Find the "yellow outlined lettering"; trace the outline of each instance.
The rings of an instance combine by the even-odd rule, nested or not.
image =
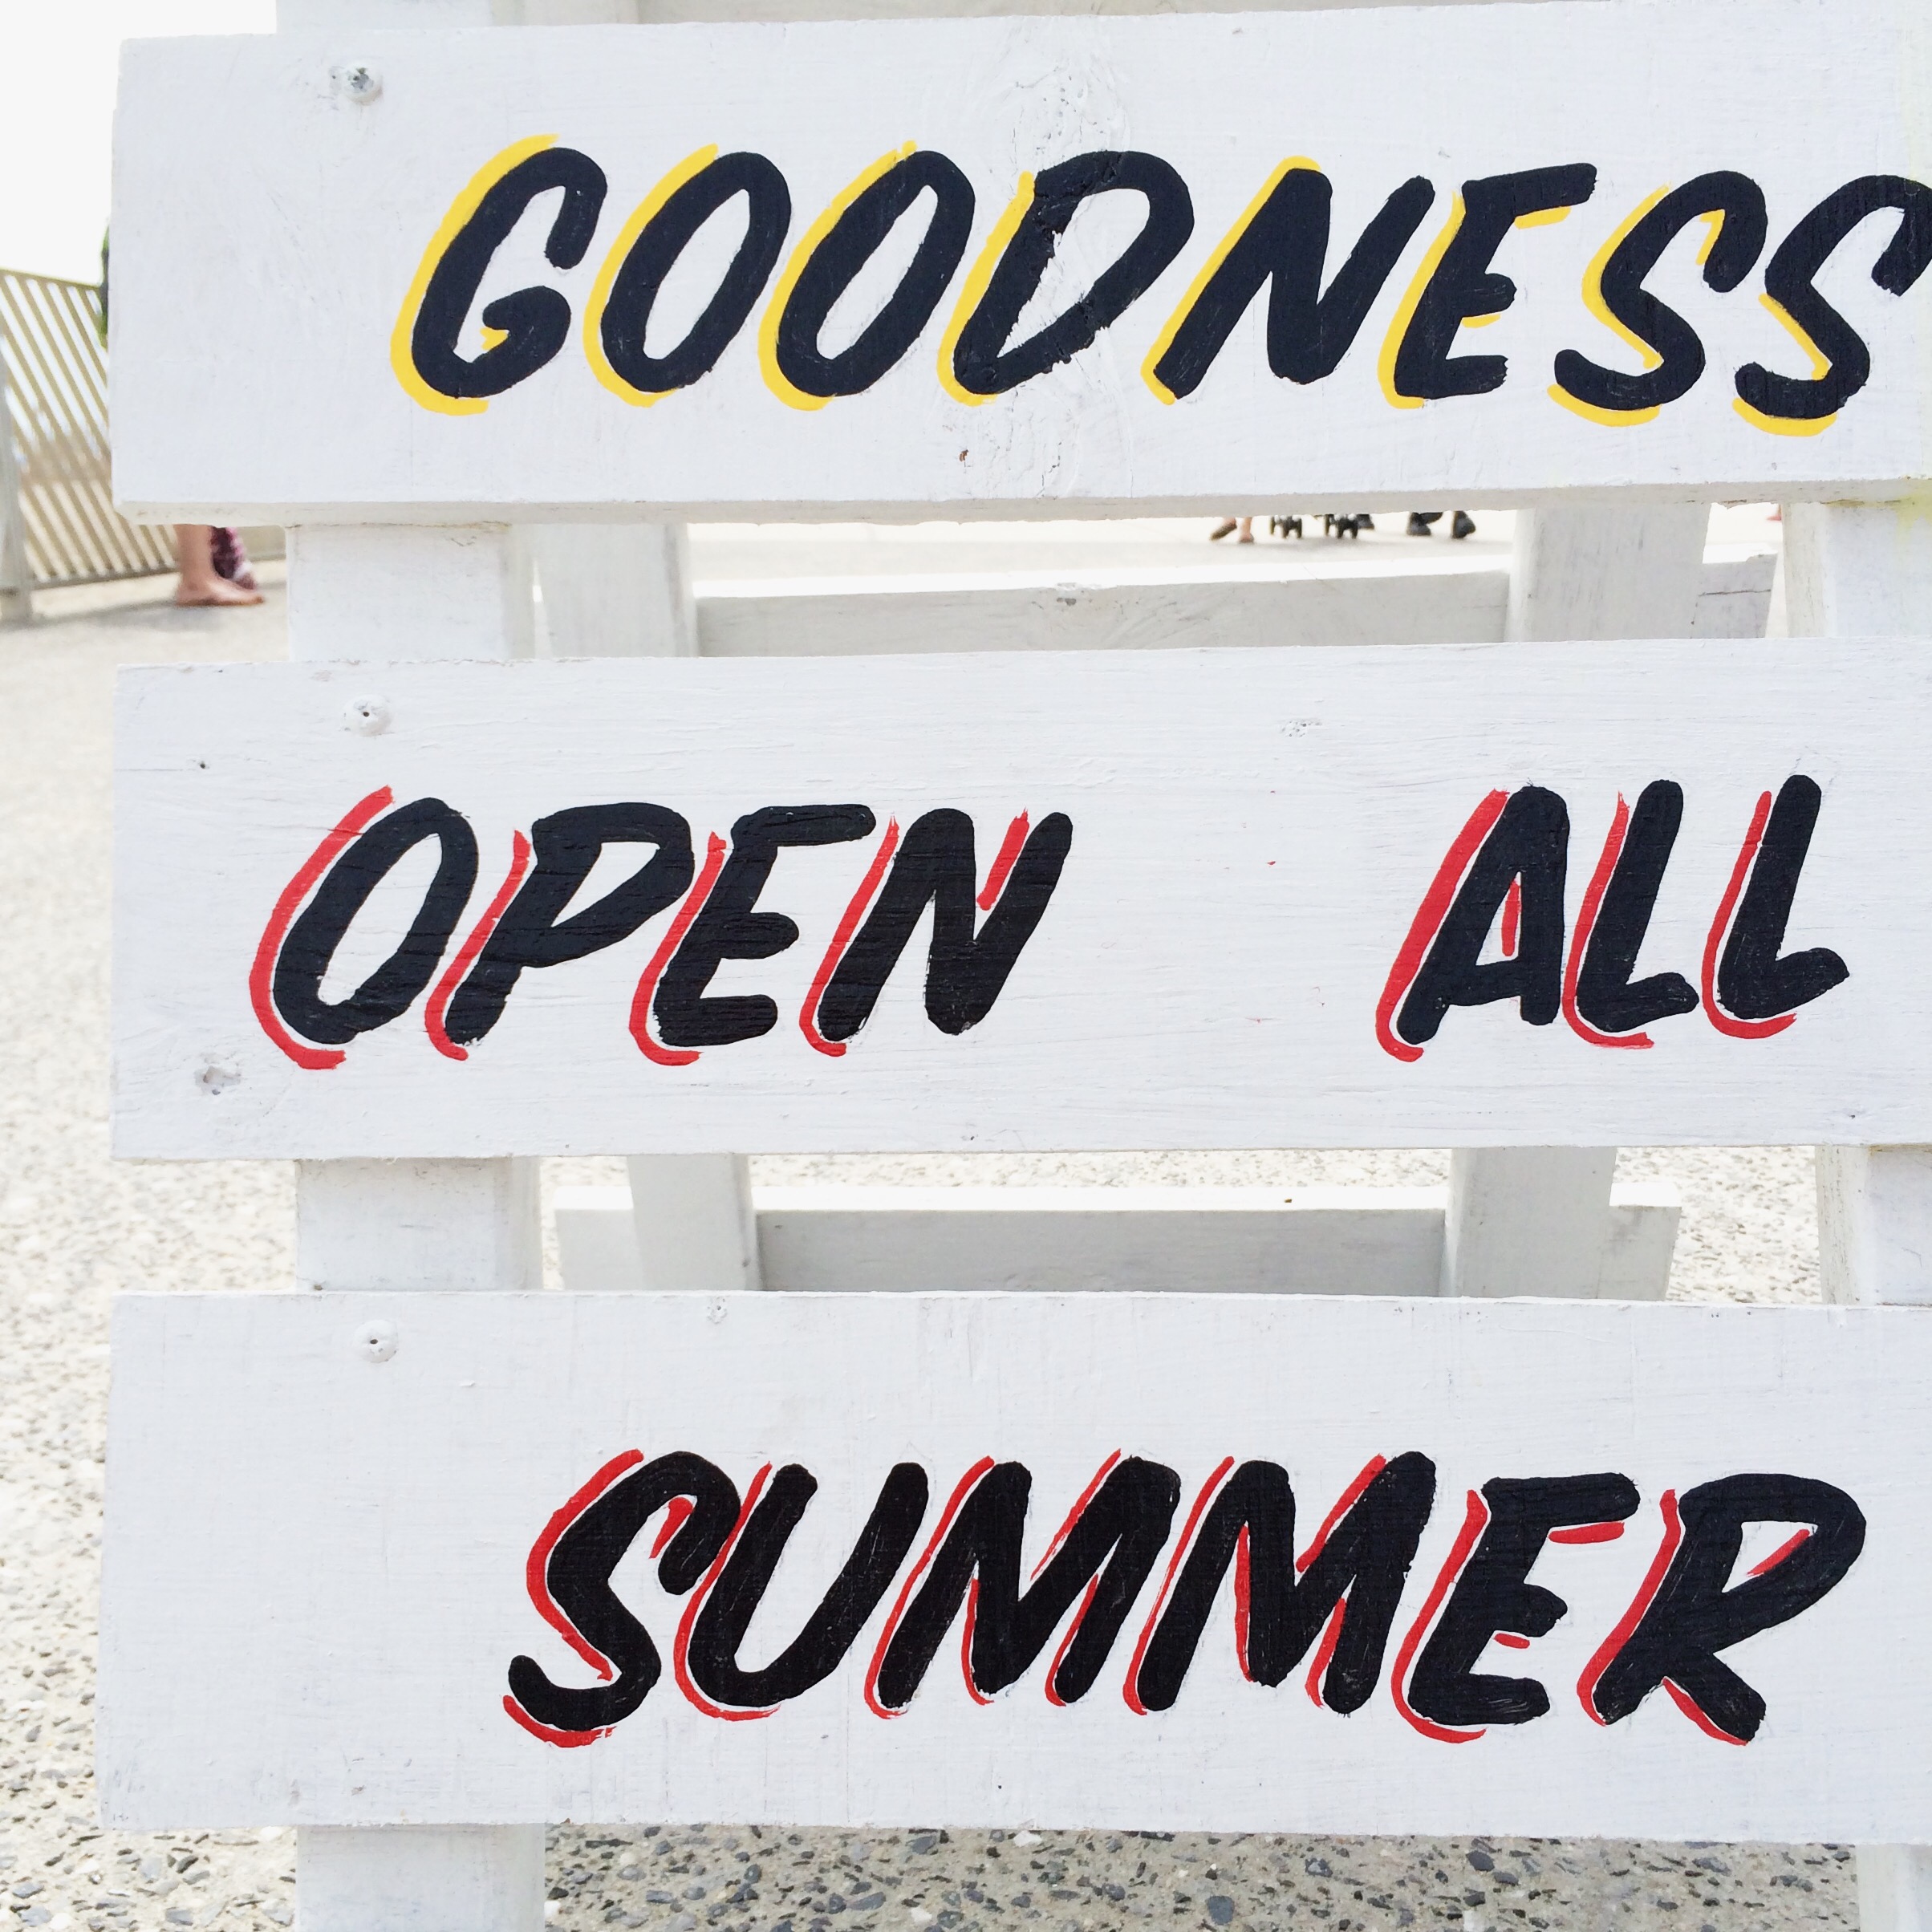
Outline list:
[[[1421,408],[1426,398],[1404,396],[1394,386],[1394,364],[1422,296],[1464,221],[1466,211],[1463,197],[1456,195],[1444,225],[1424,255],[1394,316],[1378,360],[1378,373],[1383,395],[1391,406],[1404,409]]]
[[[1297,170],[1321,173],[1319,164],[1305,156],[1297,156],[1284,160],[1276,167],[1208,258],[1158,335],[1141,366],[1143,381],[1163,404],[1171,406],[1177,400],[1154,372],[1186,320],[1218,272],[1226,258],[1256,220],[1286,175]],[[942,362],[942,380],[950,367],[949,357]]]
[[[435,412],[453,416],[480,415],[488,408],[485,398],[452,398],[429,387],[416,368],[412,343],[416,322],[432,276],[451,243],[473,216],[486,196],[504,177],[530,157],[554,145],[558,137],[553,134],[530,137],[504,148],[476,173],[453,203],[421,258],[392,333],[390,354],[392,367],[403,388],[417,404]],[[497,340],[505,339],[503,332],[497,331]]]
[[[1739,396],[1733,399],[1733,408],[1744,420],[1765,432],[1786,436],[1809,436],[1821,433],[1837,420],[1837,413],[1815,419],[1780,418],[1765,415]],[[1760,304],[1776,318],[1809,357],[1812,366],[1809,380],[1819,380],[1829,373],[1832,365],[1800,325],[1779,302],[1767,292],[1760,295]]]
[[[807,412],[822,408],[830,398],[810,396],[793,385],[780,370],[776,356],[778,327],[794,288],[814,253],[836,225],[848,207],[877,181],[917,150],[917,142],[910,140],[872,163],[841,191],[811,225],[788,260],[760,323],[758,342],[760,362],[766,384],[780,400],[793,408]]]
[[[630,215],[599,270],[582,318],[582,338],[586,357],[599,384],[629,404],[648,408],[672,392],[643,392],[629,384],[611,366],[603,351],[601,334],[602,319],[612,289],[624,261],[641,234],[675,194],[717,159],[720,147],[713,143],[693,152],[665,174]]]
[[[1591,315],[1639,355],[1646,374],[1662,366],[1663,359],[1652,345],[1630,329],[1609,307],[1601,293],[1601,278],[1613,256],[1634,229],[1671,191],[1667,184],[1650,194],[1613,232],[1587,266],[1581,284],[1582,299]],[[1661,412],[1657,406],[1633,410],[1615,410],[1588,404],[1553,383],[1547,391],[1553,401],[1581,418],[1609,428],[1633,427],[1656,420]],[[1720,212],[1698,258],[1701,263],[1714,245],[1723,218]]]
[[[1025,171],[1019,177],[1016,193],[990,233],[967,278],[941,339],[937,366],[940,384],[956,400],[971,407],[980,407],[992,399],[964,389],[953,374],[953,360],[958,339],[984,297],[999,262],[1034,201],[1034,175]]]

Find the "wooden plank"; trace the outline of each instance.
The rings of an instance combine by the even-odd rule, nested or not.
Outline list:
[[[1165,648],[1184,636],[1193,647],[1241,648],[1296,644],[1399,644],[1496,642],[1503,639],[1510,579],[1506,570],[1439,568],[1236,578],[1224,569],[1134,570],[709,582],[699,585],[697,620],[700,652],[711,657],[814,656],[952,652],[972,650]],[[1763,636],[1776,555],[1766,552],[1707,560],[1689,635],[1715,637]]]
[[[1896,1021],[1924,1000],[1932,906],[1915,891],[1932,831],[1921,770],[1932,672],[1895,646],[1780,641],[1359,650],[1057,654],[755,664],[676,660],[459,666],[204,667],[129,672],[121,686],[117,802],[116,1147],[159,1158],[1183,1146],[1698,1144],[1932,1138],[1932,1044]],[[1621,798],[1634,808],[1653,785],[1682,789],[1682,822],[1647,925],[1623,908],[1612,936],[1639,946],[1648,1030],[1561,988]],[[568,877],[560,846],[485,960],[519,838],[556,813],[631,802],[660,808],[665,869],[554,942],[540,895]],[[759,883],[759,810],[848,806],[806,826],[838,842],[782,848]],[[919,867],[950,852],[947,946],[929,984]],[[1508,877],[1527,866],[1527,947],[1496,980]],[[617,850],[583,891],[597,904],[642,860]],[[502,965],[595,945],[581,957],[522,973],[498,1007]],[[726,924],[752,901],[798,927]],[[996,878],[1019,814],[1030,856]],[[1573,824],[1561,881],[1556,831],[1557,798]],[[353,814],[380,828],[343,846]],[[360,1006],[343,1004],[394,954]]]
[[[1382,1293],[1417,1297],[1437,1293],[1442,1268],[1444,1189],[1313,1187],[1286,1195],[1258,1187],[932,1187],[824,1183],[752,1191],[764,1288],[794,1293],[898,1292],[914,1286],[945,1292],[1148,1290],[1183,1277],[1197,1290],[1221,1293]],[[695,1286],[663,1265],[647,1281],[627,1187],[559,1188],[553,1206],[564,1287],[573,1293]],[[1674,1189],[1658,1183],[1615,1189],[1601,1273],[1592,1292],[1605,1299],[1657,1300],[1665,1293],[1681,1207]]]
[[[1853,190],[1912,207],[1914,226],[1872,281],[1899,207],[1838,238],[1841,190],[1912,177],[1932,43],[1906,0],[1699,0],[1669,8],[1613,0],[1554,8],[529,30],[515,35],[353,32],[133,43],[116,127],[116,487],[136,514],[274,522],[678,515],[1268,509],[1306,500],[1388,509],[1641,489],[1662,498],[1892,495],[1930,472],[1924,290],[1906,294],[1923,263],[1924,186]],[[1257,302],[1206,360],[1221,248],[1262,197],[1289,225],[1333,216],[1323,286],[1386,207],[1347,353],[1305,319],[1271,364]],[[644,264],[670,249],[668,212],[623,280],[633,229],[714,148],[761,157],[759,226],[731,317],[676,360],[744,233],[737,211],[693,243],[647,319]],[[947,196],[945,221],[914,214],[870,256],[838,213],[911,144]],[[1680,216],[1686,225],[1645,283],[1703,346],[1640,353],[1605,306]],[[471,218],[496,181],[511,202],[565,169],[577,197],[553,244],[533,215],[493,251]],[[1127,252],[1117,320],[1056,364],[1079,328],[1022,355]],[[205,182],[230,181],[240,254],[194,213]],[[1732,209],[1713,253],[1690,206],[1719,174]],[[498,342],[481,310],[513,295],[514,339]],[[1662,189],[1691,185],[1640,234],[1616,251]],[[1829,249],[1823,310],[1799,257]],[[340,76],[359,65],[379,83],[352,96]],[[918,172],[879,188],[912,204]]]
[[[98,1762],[104,1820],[120,1829],[261,1821],[745,1821],[1925,1841],[1932,1832],[1932,1765],[1914,1744],[1932,1719],[1932,1658],[1916,1640],[1932,1520],[1918,1468],[1932,1442],[1923,1407],[1898,1401],[1932,1372],[1932,1324],[1921,1311],[1173,1295],[127,1297],[116,1308]],[[1130,1536],[1083,1647],[1060,1649],[1098,1519],[1048,1576],[1061,1612],[1005,1653],[996,1560],[980,1585],[972,1697],[960,1680],[959,1602],[919,1594],[953,1568],[922,1561],[943,1520],[1009,1536],[1024,1578],[1082,1497]],[[766,1543],[771,1509],[716,1564],[761,1467],[798,1465],[818,1484],[768,1591],[746,1584],[742,1670],[757,1670],[803,1629],[899,1463],[917,1464],[879,1520],[879,1561],[815,1682],[735,1682],[712,1630]],[[1331,1666],[1313,1705],[1302,1682],[1325,1616],[1285,1641],[1268,1597],[1282,1544],[1304,1552],[1336,1500],[1378,1456],[1398,1467],[1364,1500],[1390,1597],[1362,1615],[1356,1709]],[[646,1655],[574,1555],[529,1552],[639,1463],[688,1453],[712,1465],[667,1595],[642,1561],[668,1495],[615,1526],[643,1475],[584,1524],[664,1669],[639,1701]],[[1209,1593],[1192,1660],[1179,1627],[1138,1639],[1215,1573],[1199,1539],[1276,1484],[1293,1485],[1297,1526],[1250,1536],[1248,1681],[1235,1654],[1231,1583]],[[1500,1541],[1535,1497],[1548,1528],[1617,1521],[1617,1539],[1528,1536],[1532,1592],[1469,1547],[1487,1517]],[[1703,1660],[1629,1614],[1634,1604],[1687,1605],[1705,1567],[1712,1624],[1738,1637]],[[1031,1473],[1024,1517],[1010,1470],[960,1514],[947,1500],[984,1457]],[[1190,1531],[1195,1500],[1228,1459],[1272,1463]],[[615,1672],[612,1696],[568,1705],[556,1692],[599,1680],[565,1639],[599,1643]],[[1476,1707],[1462,1671],[1528,1679],[1546,1690]],[[1634,1695],[1647,1646],[1686,1695]],[[1780,1551],[1792,1567],[1770,1593],[1745,1579]],[[1590,1495],[1516,1487],[1605,1472]],[[1672,1582],[1646,1581],[1678,1523]],[[1483,1642],[1496,1629],[1539,1639],[1525,1648]],[[1782,1606],[1747,1637],[1750,1602]],[[1340,1572],[1355,1530],[1334,1530]]]

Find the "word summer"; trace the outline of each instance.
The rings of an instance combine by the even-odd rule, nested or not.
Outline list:
[[[1561,1014],[1580,1038],[1595,1047],[1645,1049],[1654,1044],[1646,1027],[1699,1010],[1723,1035],[1746,1041],[1772,1037],[1793,1025],[1796,1010],[1846,980],[1849,970],[1837,952],[1822,947],[1784,954],[1784,935],[1823,799],[1820,785],[1800,773],[1760,797],[1704,940],[1699,988],[1676,971],[1632,979],[1682,819],[1683,788],[1665,779],[1646,785],[1632,808],[1621,795],[1565,946],[1565,891],[1570,823],[1565,798],[1540,785],[1489,793],[1456,835],[1419,907],[1380,996],[1374,1024],[1382,1050],[1406,1062],[1419,1059],[1451,1009],[1514,998],[1524,1022],[1548,1026]],[[1500,956],[1483,957],[1494,932]]]
[[[1435,1464],[1414,1451],[1367,1463],[1297,1555],[1296,1496],[1281,1465],[1224,1459],[1194,1496],[1151,1598],[1143,1605],[1183,1500],[1182,1477],[1171,1467],[1115,1452],[1103,1462],[1021,1587],[1033,1475],[1023,1463],[982,1459],[959,1480],[891,1603],[863,1675],[864,1702],[883,1719],[905,1712],[956,1624],[966,1690],[980,1705],[1017,1683],[1053,1644],[1041,1686],[1050,1705],[1066,1707],[1092,1693],[1114,1657],[1120,1695],[1142,1716],[1175,1706],[1232,1570],[1232,1639],[1241,1674],[1255,1686],[1278,1688],[1306,1658],[1305,1695],[1319,1707],[1346,1715],[1370,1702],[1394,1642],[1388,1692],[1402,1718],[1427,1739],[1458,1744],[1548,1714],[1551,1692],[1537,1679],[1476,1670],[1491,1644],[1524,1650],[1567,1615],[1566,1601],[1528,1578],[1544,1545],[1616,1540],[1641,1507],[1638,1488],[1622,1473],[1492,1479],[1468,1492],[1453,1548],[1406,1618],[1410,1573],[1437,1497]],[[653,1520],[661,1524],[651,1549],[664,1589],[687,1599],[671,1649],[676,1687],[703,1714],[726,1720],[766,1718],[836,1670],[898,1580],[929,1513],[928,1473],[911,1462],[892,1468],[848,1558],[798,1634],[762,1667],[739,1661],[749,1626],[818,1484],[804,1467],[761,1467],[743,1495],[717,1466],[691,1452],[645,1459],[635,1450],[610,1461],[553,1516],[529,1553],[526,1581],[535,1609],[599,1682],[559,1686],[528,1655],[510,1663],[506,1713],[541,1739],[564,1747],[590,1744],[639,1707],[663,1674],[657,1644],[612,1588],[612,1573]],[[1633,1601],[1589,1659],[1574,1693],[1593,1724],[1619,1723],[1659,1690],[1711,1738],[1743,1746],[1757,1734],[1768,1705],[1719,1654],[1798,1615],[1830,1592],[1861,1553],[1866,1522],[1853,1498],[1828,1484],[1788,1475],[1747,1473],[1660,1494],[1658,1546]],[[1790,1527],[1777,1548],[1734,1581],[1747,1527]]]
[[[397,806],[386,786],[361,800],[331,831],[281,893],[258,943],[249,980],[253,1011],[271,1041],[300,1067],[317,1071],[339,1065],[354,1038],[400,1019],[427,991],[423,1025],[437,1052],[459,1061],[495,1027],[523,972],[578,960],[627,940],[660,912],[676,911],[638,979],[628,1017],[632,1040],[646,1058],[666,1066],[692,1064],[701,1049],[764,1036],[778,1024],[777,1005],[766,995],[708,996],[706,989],[724,960],[763,960],[789,948],[801,936],[793,919],[757,907],[781,850],[867,839],[877,830],[873,811],[858,804],[766,807],[738,818],[728,839],[711,833],[700,866],[688,820],[662,805],[626,802],[560,810],[514,834],[508,873],[444,969],[479,875],[478,844],[469,820],[438,798]],[[812,1048],[835,1058],[866,1024],[928,906],[933,913],[923,1000],[932,1025],[957,1036],[988,1017],[1049,905],[1071,846],[1071,821],[1055,812],[1033,826],[1025,811],[1013,818],[980,883],[972,819],[961,811],[927,811],[903,830],[891,819],[822,957],[796,1023]],[[375,888],[412,850],[434,844],[437,865],[408,930],[387,958],[346,999],[325,1000],[322,981]],[[650,855],[630,876],[585,907],[569,909],[607,847],[647,847]]]
[[[944,154],[907,144],[864,168],[785,252],[794,214],[785,175],[763,154],[700,148],[660,179],[609,240],[578,327],[583,351],[603,386],[626,402],[649,406],[703,380],[763,303],[756,341],[765,382],[782,402],[806,411],[869,389],[910,354],[954,284],[974,237],[976,197],[964,172]],[[938,382],[959,401],[982,404],[1068,361],[1121,319],[1191,245],[1196,217],[1188,185],[1170,163],[1151,153],[1099,149],[1025,173],[960,281],[938,346]],[[1330,234],[1331,182],[1313,161],[1283,160],[1207,256],[1145,356],[1141,374],[1155,398],[1171,405],[1200,388],[1244,315],[1266,289],[1266,355],[1275,377],[1309,385],[1334,373],[1443,193],[1422,174],[1397,185],[1358,236]],[[464,331],[494,258],[534,201],[561,191],[543,249],[559,271],[578,266],[599,233],[608,185],[590,156],[538,136],[503,149],[463,189],[426,250],[392,331],[392,363],[402,387],[423,407],[446,414],[475,413],[554,359],[573,334],[572,303],[560,289],[534,285],[494,298],[481,310],[481,353],[463,353]],[[1737,291],[1765,256],[1771,230],[1765,193],[1748,175],[1722,169],[1656,192],[1616,217],[1582,282],[1583,308],[1619,345],[1609,363],[1586,346],[1557,355],[1548,392],[1557,404],[1609,428],[1646,423],[1699,383],[1707,352],[1692,327],[1646,286],[1669,248],[1694,223],[1707,229],[1695,260],[1707,287]],[[1784,435],[1820,432],[1870,377],[1869,347],[1817,286],[1828,263],[1869,217],[1896,217],[1869,274],[1880,290],[1902,296],[1932,262],[1932,188],[1894,175],[1867,175],[1837,186],[1795,221],[1764,260],[1760,300],[1792,337],[1804,373],[1792,375],[1753,361],[1734,371],[1735,408],[1755,428]],[[1557,220],[1594,200],[1598,171],[1581,161],[1464,181],[1412,273],[1378,355],[1382,392],[1396,408],[1498,390],[1509,374],[1504,355],[1452,354],[1459,332],[1511,308],[1517,284],[1494,264],[1511,231]],[[1126,249],[1057,315],[1017,343],[1012,339],[1077,213],[1096,196],[1138,196],[1145,217]],[[713,215],[741,201],[744,234],[701,312],[676,343],[648,347],[653,309],[673,269]],[[924,200],[923,233],[894,290],[851,342],[830,353],[822,344],[834,309],[898,225]]]

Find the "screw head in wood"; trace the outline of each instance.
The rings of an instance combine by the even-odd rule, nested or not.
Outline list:
[[[381,95],[383,83],[379,70],[366,63],[354,63],[333,69],[331,78],[335,91],[349,101],[359,105],[369,104]]]
[[[388,701],[380,696],[365,695],[351,699],[344,709],[343,718],[347,728],[360,735],[372,736],[380,735],[388,729],[391,720],[391,712]]]
[[[360,1324],[351,1333],[351,1350],[361,1358],[371,1363],[386,1362],[396,1354],[400,1346],[400,1333],[393,1321],[378,1318]]]

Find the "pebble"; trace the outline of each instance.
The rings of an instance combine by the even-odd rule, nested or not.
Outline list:
[[[295,1834],[278,1827],[148,1835],[103,1831],[94,1809],[91,1726],[109,1297],[124,1289],[263,1289],[293,1281],[291,1172],[279,1163],[120,1164],[106,1158],[108,713],[117,663],[282,655],[280,573],[269,568],[270,603],[258,611],[177,611],[121,592],[46,599],[53,622],[0,633],[0,806],[10,834],[0,846],[0,1888],[15,1925],[55,1932],[267,1932],[293,1925]],[[562,1826],[549,1833],[546,1916],[555,1932],[819,1932],[854,1924],[955,1932],[1130,1932],[1139,1925],[1262,1932],[1855,1932],[1856,1874],[1845,1848],[1048,1832],[781,1830],[724,1825],[685,1828]],[[1817,1299],[1812,1174],[1804,1150],[1626,1151],[1621,1175],[1674,1179],[1686,1195],[1673,1294],[1766,1301]],[[1444,1177],[1444,1157],[1431,1152],[760,1161],[761,1181],[810,1179],[1431,1183]],[[549,1181],[607,1178],[610,1163],[547,1163]]]

